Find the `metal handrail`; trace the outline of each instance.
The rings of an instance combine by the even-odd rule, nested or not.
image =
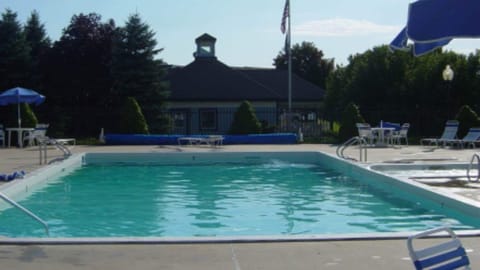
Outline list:
[[[477,153],[475,153],[472,157],[468,167],[467,170],[467,177],[469,182],[478,182],[480,178],[480,155]],[[473,164],[476,159],[477,161],[477,173],[476,177],[474,181],[472,181],[470,174],[470,172],[472,168]]]
[[[45,229],[47,236],[49,236],[49,228],[47,223],[27,209],[16,202],[9,198],[4,194],[0,192],[0,198],[7,202],[13,206],[21,210],[28,215],[43,225]]]
[[[350,146],[356,144],[360,145],[359,146],[359,158],[360,162],[366,162],[367,160],[367,149],[366,144],[367,146],[367,142],[364,137],[357,136],[351,138],[341,145],[337,147],[336,152],[337,156],[338,156],[344,159],[351,159],[353,158],[349,158],[344,155],[344,151]]]
[[[57,140],[45,136],[37,139],[39,142],[39,159],[40,165],[45,164],[47,164],[47,149],[47,145],[53,145],[58,149],[63,152],[63,158],[58,158],[51,161],[48,164],[50,164],[57,161],[66,159],[67,158],[72,155],[71,151],[64,145],[58,142]]]

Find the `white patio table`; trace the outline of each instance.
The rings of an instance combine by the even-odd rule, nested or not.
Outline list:
[[[388,138],[387,134],[392,134],[395,130],[395,128],[391,127],[372,127],[371,129],[376,135],[377,133],[377,140],[375,144],[376,147],[384,147],[388,146]]]
[[[22,148],[23,146],[23,136],[24,132],[30,132],[34,130],[34,128],[24,128],[13,127],[9,128],[5,128],[8,133],[8,147],[11,147],[11,135],[12,131],[17,133],[18,147]]]

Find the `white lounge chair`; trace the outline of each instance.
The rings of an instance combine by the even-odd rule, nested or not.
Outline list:
[[[217,147],[222,145],[223,143],[224,137],[220,135],[207,135],[209,136],[205,136],[199,137],[201,136],[193,137],[178,137],[177,141],[180,146],[185,145],[197,145],[204,144],[213,147]]]
[[[37,138],[45,137],[46,135],[47,130],[49,126],[49,124],[37,124],[33,131],[29,132],[26,133],[23,138],[23,144],[26,145],[25,142],[28,141],[28,146],[33,146],[38,143],[37,140]]]
[[[443,132],[440,138],[424,138],[420,140],[421,145],[423,145],[427,144],[431,145],[435,144],[437,146],[440,144],[444,146],[445,146],[448,141],[455,140],[457,139],[457,134],[459,123],[458,121],[454,120],[451,120],[447,121]]]
[[[449,227],[441,227],[429,230],[410,236],[407,241],[407,245],[409,252],[409,254],[417,270],[424,269],[457,269],[461,268],[465,269],[469,269],[470,262],[465,250],[462,245],[461,241],[457,237],[455,233]],[[449,237],[447,241],[443,238],[429,239],[429,242],[436,242],[432,245],[426,246],[425,243],[417,248],[414,247],[414,242],[423,242],[419,239],[437,234],[442,232],[447,233]]]

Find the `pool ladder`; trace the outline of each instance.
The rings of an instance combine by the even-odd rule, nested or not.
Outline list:
[[[53,145],[58,149],[63,152],[63,158],[57,158],[48,162],[48,164],[50,164],[54,162],[66,159],[72,155],[70,150],[63,144],[54,139],[46,137],[39,139],[39,161],[40,165],[45,164],[47,164],[47,147],[49,145]]]
[[[11,205],[27,214],[29,216],[43,225],[46,233],[48,237],[49,235],[49,228],[47,223],[37,216],[27,209],[16,202],[9,198],[4,194],[0,192],[0,198]]]
[[[351,138],[344,143],[338,146],[336,150],[336,153],[338,157],[345,159],[363,162],[367,162],[367,142],[365,138],[358,136]],[[352,145],[358,145],[359,149],[359,160],[346,156],[344,153],[345,150]]]
[[[480,178],[480,155],[479,153],[475,153],[472,157],[468,167],[467,170],[467,177],[469,182],[478,182]],[[470,172],[472,169],[473,165],[476,161],[477,167],[477,175],[476,175],[474,180],[472,180],[472,177]]]

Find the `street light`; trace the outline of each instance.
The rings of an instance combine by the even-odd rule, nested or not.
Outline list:
[[[448,109],[447,114],[448,112],[448,119],[450,116],[450,105],[451,101],[450,99],[451,83],[454,77],[454,72],[451,68],[450,65],[446,65],[446,66],[442,73],[443,80],[448,84],[447,87],[447,97]]]
[[[450,65],[446,65],[445,69],[444,69],[442,74],[444,82],[445,81],[452,81],[454,77],[454,72],[451,68]]]

